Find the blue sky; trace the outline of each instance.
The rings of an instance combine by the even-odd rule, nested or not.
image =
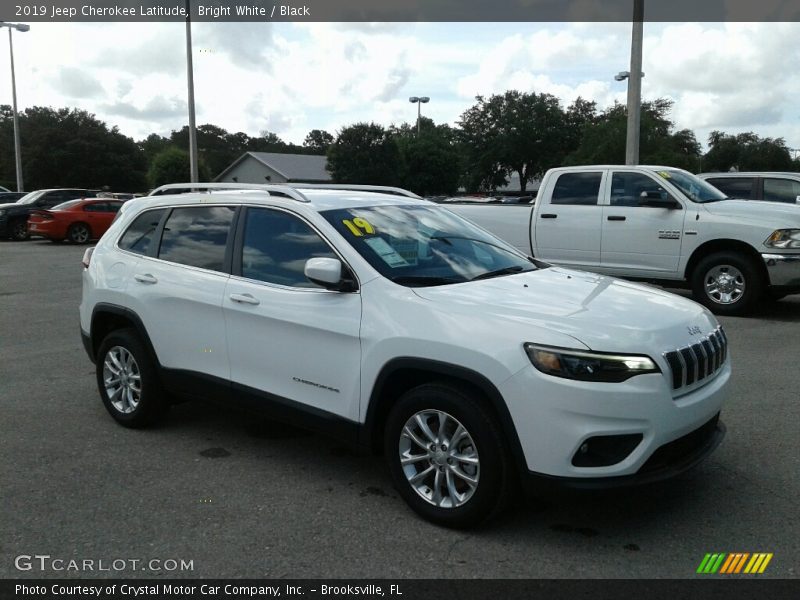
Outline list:
[[[357,121],[374,121],[387,125],[415,119],[416,108],[407,101],[412,94],[432,97],[422,112],[438,122],[454,123],[479,94],[501,93],[508,89],[554,93],[567,104],[580,94],[604,107],[626,98],[625,83],[614,82],[613,75],[629,67],[630,23],[393,23],[389,24],[195,23],[193,30],[198,124],[210,122],[232,131],[273,131],[288,141],[300,142],[311,128],[335,130]],[[729,24],[645,24],[644,99],[665,96],[675,100],[673,118],[679,126],[693,129],[703,143],[712,129],[734,132],[753,130],[761,135],[786,138],[790,147],[800,148],[800,25],[787,23]],[[187,123],[183,23],[45,23],[34,23],[29,33],[15,34],[19,105],[75,106],[85,109],[138,140],[150,132],[165,134]],[[0,103],[10,103],[7,49],[0,50]]]

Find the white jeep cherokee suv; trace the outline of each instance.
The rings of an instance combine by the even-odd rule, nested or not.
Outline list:
[[[84,346],[95,365],[100,396],[109,413],[123,426],[140,427],[158,418],[174,396],[203,397],[227,403],[237,401],[279,419],[306,425],[385,455],[398,492],[421,516],[448,526],[472,526],[500,508],[519,482],[552,481],[586,487],[628,484],[668,477],[695,465],[718,445],[725,433],[719,415],[731,373],[726,336],[713,315],[699,304],[653,288],[540,263],[444,208],[401,190],[360,186],[257,186],[243,191],[212,184],[180,184],[171,188],[202,188],[207,193],[170,194],[170,186],[153,196],[130,201],[96,247],[85,253],[80,318]]]

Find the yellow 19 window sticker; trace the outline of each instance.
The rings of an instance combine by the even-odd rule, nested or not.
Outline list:
[[[351,220],[346,219],[341,222],[356,236],[360,237],[365,234],[371,235],[375,233],[375,229],[367,220],[360,217],[357,217]]]

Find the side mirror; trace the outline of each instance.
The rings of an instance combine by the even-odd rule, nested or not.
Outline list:
[[[659,208],[674,209],[680,209],[682,206],[675,200],[669,196],[667,194],[653,191],[643,191],[640,196],[639,205]]]
[[[799,194],[796,198],[796,203],[799,204],[800,204],[800,196]]]
[[[345,292],[355,291],[355,284],[351,277],[343,277],[343,268],[341,261],[335,258],[325,258],[319,257],[308,259],[305,264],[304,273],[308,280],[329,290]]]

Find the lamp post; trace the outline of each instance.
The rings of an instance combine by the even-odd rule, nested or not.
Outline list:
[[[13,41],[12,30],[15,29],[20,32],[26,32],[30,30],[30,26],[26,24],[20,24],[4,22],[0,22],[0,27],[8,27],[11,69],[13,112],[13,126],[15,153],[17,188],[17,192],[24,191],[21,155],[16,92],[14,59],[13,50]]]
[[[409,98],[409,103],[416,103],[418,107],[417,126],[417,138],[420,134],[421,110],[421,103],[428,103],[431,99],[428,97],[419,97],[413,96]]]
[[[632,39],[630,69],[628,77],[628,84],[627,107],[628,111],[626,149],[626,165],[636,165],[639,161],[640,129],[641,115],[641,89],[642,67],[643,24],[644,16],[644,0],[634,0],[634,6],[632,24]]]
[[[193,72],[192,49],[191,26],[191,7],[190,0],[186,0],[186,46],[187,68],[188,101],[189,121],[189,147],[190,169],[190,182],[195,183],[199,181],[198,166],[198,156],[196,132],[195,108]]]

